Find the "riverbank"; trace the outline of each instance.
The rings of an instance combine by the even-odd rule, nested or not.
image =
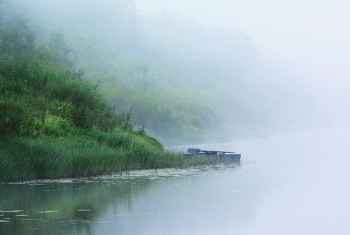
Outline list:
[[[41,136],[34,139],[25,137],[11,136],[4,138],[0,140],[0,182],[6,182],[25,181],[43,179],[53,179],[87,177],[116,174],[132,170],[170,168],[181,168],[204,165],[210,165],[228,162],[229,160],[221,160],[217,158],[200,157],[194,158],[187,158],[180,154],[169,152],[152,144],[143,138],[138,138],[126,133],[119,133],[119,137],[123,136],[124,142],[128,142],[128,147],[114,147],[106,142],[98,142],[92,138],[82,136],[73,138],[71,137],[63,137]],[[110,134],[107,138],[116,139],[118,134]]]
[[[84,177],[113,174],[125,171],[143,169],[153,169],[174,167],[178,168],[192,165],[211,164],[219,160],[211,159],[186,159],[181,155],[169,152],[164,149],[161,143],[146,134],[143,127],[135,129],[135,123],[131,122],[131,113],[118,113],[107,103],[99,92],[97,86],[84,81],[81,73],[58,67],[53,65],[44,59],[28,55],[20,58],[8,57],[0,58],[0,180],[2,182],[41,179],[51,179],[75,177]],[[34,54],[39,52],[34,50]]]
[[[180,154],[171,153],[165,150],[161,143],[147,134],[143,126],[137,126],[131,116],[131,111],[127,112],[119,111],[108,102],[98,88],[98,84],[93,84],[85,80],[83,71],[76,69],[73,65],[68,66],[70,60],[59,51],[40,45],[36,45],[29,39],[22,51],[9,50],[0,57],[0,182],[42,179],[52,179],[78,177],[86,177],[113,174],[125,171],[142,169],[177,168],[195,165],[211,164],[220,161],[215,159],[187,159]],[[62,35],[54,35],[56,46],[65,46]],[[23,23],[20,17],[15,19]],[[0,44],[6,42],[0,40]]]

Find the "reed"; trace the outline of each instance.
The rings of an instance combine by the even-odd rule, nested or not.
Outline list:
[[[0,181],[4,182],[29,180],[38,179],[53,179],[64,178],[85,177],[103,175],[116,174],[127,171],[141,169],[177,168],[222,163],[219,159],[198,157],[189,159],[180,154],[173,153],[162,150],[155,146],[147,140],[127,134],[124,138],[124,142],[128,142],[129,146],[118,146],[110,145],[107,140],[102,142],[87,136],[73,137],[65,137],[41,136],[34,139],[33,138],[14,136],[8,136],[0,140]]]
[[[181,167],[213,163],[211,159],[187,159],[180,154],[167,152],[159,142],[145,133],[144,128],[136,129],[131,117],[131,112],[117,113],[105,100],[95,85],[83,80],[83,72],[72,70],[52,64],[38,56],[38,52],[34,50],[31,54],[20,57],[0,57],[0,181],[19,181],[23,180],[80,177],[85,177],[109,174],[114,174],[124,171],[143,169],[152,169],[174,167]]]

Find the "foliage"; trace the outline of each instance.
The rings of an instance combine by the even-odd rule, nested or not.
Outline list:
[[[48,134],[52,132],[57,134],[71,126],[88,129],[95,128],[105,131],[111,131],[118,127],[125,131],[134,132],[134,125],[131,121],[131,112],[117,114],[106,102],[100,93],[97,92],[97,86],[84,81],[83,82],[81,73],[59,68],[49,65],[37,58],[31,58],[25,57],[20,59],[7,57],[5,58],[0,58],[1,93],[0,108],[2,112],[1,118],[2,123],[1,130],[1,134],[13,133],[17,133],[29,135],[38,135],[41,131]]]
[[[35,179],[86,176],[117,173],[121,171],[136,169],[174,167],[180,167],[198,164],[218,163],[220,161],[207,159],[187,160],[181,155],[166,152],[158,141],[146,135],[144,127],[134,131],[134,125],[131,121],[131,112],[116,114],[105,102],[96,90],[96,86],[83,81],[76,73],[56,68],[37,59],[31,59],[1,58],[0,63],[1,93],[0,106],[1,115],[0,162],[0,181],[13,181]]]
[[[84,66],[83,61],[100,62],[95,58],[79,57],[79,47],[73,48],[66,40],[63,31],[53,32],[47,46],[35,44],[34,32],[24,16],[16,15],[0,26],[0,170],[0,181],[25,180],[31,179],[87,176],[103,174],[110,174],[134,169],[176,167],[219,162],[208,160],[187,160],[181,155],[167,152],[159,141],[147,135],[144,125],[137,129],[136,123],[132,117],[136,114],[146,122],[151,117],[150,128],[172,129],[167,122],[174,117],[174,107],[179,103],[167,99],[165,104],[170,105],[170,109],[164,107],[160,102],[156,102],[158,93],[151,92],[149,88],[154,85],[154,81],[149,82],[144,79],[142,93],[130,86],[131,94],[127,94],[128,88],[125,82],[111,81],[113,87],[119,86],[120,90],[113,90],[108,99],[121,99],[120,107],[116,101],[113,108],[99,91],[99,87],[105,87],[108,83],[101,83],[96,79],[92,79],[92,75],[105,79],[113,70],[106,73],[88,69],[90,82],[85,80],[86,76],[82,70],[75,69],[76,65]],[[131,69],[130,78],[138,82],[151,71],[143,62],[136,64],[134,56],[124,64],[126,57],[119,58],[111,54],[110,59],[117,59],[117,66],[125,66],[126,71]],[[201,120],[194,115],[191,119],[192,124],[202,127]],[[178,119],[178,123],[187,119]],[[74,60],[76,55],[80,60]]]
[[[71,177],[115,173],[121,171],[134,169],[176,166],[172,159],[176,155],[164,152],[162,145],[154,139],[146,135],[143,128],[135,130],[135,125],[131,121],[131,112],[118,114],[111,108],[97,91],[97,86],[83,81],[80,73],[53,66],[37,58],[25,55],[21,58],[9,57],[0,57],[0,113],[0,136],[0,181],[46,178]]]
[[[145,138],[121,131],[117,131],[108,133],[84,130],[79,130],[84,132],[79,135],[60,137],[42,135],[36,138],[31,138],[9,135],[4,138],[0,139],[0,182],[5,182],[38,179],[50,179],[95,176],[113,174],[132,170],[145,169],[154,169],[174,167],[180,168],[185,167],[225,163],[233,163],[229,160],[221,160],[218,158],[195,157],[191,158],[165,151],[157,145]]]
[[[21,15],[15,15],[5,22],[4,27],[0,28],[0,55],[9,55],[17,57],[21,56],[25,52],[30,50],[34,45],[34,33],[28,24],[28,19]]]
[[[287,82],[283,77],[272,74],[262,67],[255,52],[254,45],[250,37],[234,30],[212,29],[186,21],[182,21],[173,16],[165,14],[157,17],[144,17],[139,20],[140,45],[134,45],[139,51],[131,52],[120,51],[116,54],[110,53],[116,50],[116,45],[105,46],[89,38],[82,38],[73,44],[77,54],[77,63],[84,70],[86,79],[95,83],[99,82],[99,87],[109,102],[120,110],[127,110],[132,105],[133,121],[144,124],[147,131],[168,145],[196,143],[209,140],[226,141],[234,136],[259,136],[292,126],[293,113],[306,104],[288,98],[300,91],[293,90],[293,84],[283,85]],[[87,47],[90,53],[90,57],[85,54]]]
[[[282,75],[273,73],[259,61],[252,38],[239,31],[205,27],[166,13],[154,17],[146,16],[137,16],[134,0],[72,1],[49,1],[39,0],[37,4],[26,2],[17,3],[11,1],[14,9],[22,9],[30,14],[35,22],[29,28],[39,32],[40,38],[35,42],[39,41],[46,45],[34,45],[25,50],[25,53],[47,65],[60,69],[64,73],[64,69],[68,68],[72,71],[64,76],[71,76],[68,92],[60,83],[51,91],[54,96],[54,103],[61,107],[49,115],[61,117],[73,125],[82,128],[96,128],[108,131],[112,125],[122,128],[120,123],[127,123],[123,129],[139,128],[135,122],[145,126],[145,130],[167,145],[197,143],[209,140],[222,141],[241,136],[254,136],[273,133],[278,129],[284,130],[298,124],[295,120],[300,118],[299,113],[311,107],[305,92],[291,83]],[[89,92],[81,93],[81,89],[91,89],[76,86],[73,81],[85,79],[93,83],[114,108],[106,111],[105,116],[111,117],[110,121],[93,121],[96,109],[87,103],[97,98]],[[45,9],[55,9],[54,13]],[[113,114],[114,109],[120,114]]]
[[[61,31],[57,31],[59,32],[53,32],[49,44],[50,49],[54,52],[59,52],[66,56],[68,56],[71,52],[72,50],[67,44],[64,33]]]
[[[56,32],[52,32],[51,38],[48,44],[48,46],[50,50],[50,52],[46,54],[43,58],[46,58],[50,53],[53,58],[51,58],[52,62],[58,66],[60,66],[70,68],[74,68],[75,64],[73,51],[72,47],[68,44],[65,35],[62,31],[58,31]],[[46,48],[41,48],[44,49]]]

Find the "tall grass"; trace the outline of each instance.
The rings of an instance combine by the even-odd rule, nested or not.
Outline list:
[[[95,139],[85,136],[75,137],[66,137],[44,136],[33,138],[14,136],[10,136],[0,139],[0,181],[17,181],[37,179],[50,179],[78,177],[84,177],[113,174],[132,170],[143,169],[151,169],[175,167],[179,168],[197,165],[214,164],[222,161],[218,159],[201,157],[189,159],[180,154],[170,153],[158,148],[151,144],[146,140],[123,133],[113,134],[116,140],[123,139],[122,143],[115,145],[110,143],[108,139],[112,138],[111,134],[107,134],[105,141],[100,142]]]
[[[36,57],[24,57],[20,59],[8,57],[2,57],[0,61],[0,110],[2,114],[0,118],[1,123],[0,132],[3,135],[12,132],[28,135],[36,135],[38,131],[44,131],[41,125],[49,115],[57,119],[61,119],[69,123],[78,128],[88,129],[94,127],[106,131],[110,131],[117,127],[122,128],[128,131],[132,131],[133,126],[127,113],[116,113],[112,107],[105,101],[103,97],[97,90],[97,86],[82,80],[82,73],[79,71],[71,71],[67,69],[55,67]]]
[[[78,137],[73,139],[70,137],[62,137],[42,136],[37,138],[17,137],[12,136],[2,140],[0,143],[1,148],[0,153],[0,181],[13,181],[35,179],[53,178],[82,177],[96,175],[116,173],[122,170],[127,170],[132,167],[126,164],[138,160],[135,156],[129,162],[130,155],[129,150],[122,148],[115,148],[105,145],[86,137]]]
[[[174,167],[181,167],[198,164],[208,164],[216,160],[204,159],[187,159],[180,155],[167,152],[159,142],[146,134],[143,128],[136,130],[135,125],[131,120],[131,112],[123,113],[118,113],[109,105],[98,91],[98,86],[83,80],[83,73],[55,65],[40,57],[34,48],[31,53],[16,57],[0,57],[0,181],[14,181],[49,178],[84,177],[106,174],[113,174],[123,171],[142,169]],[[40,56],[46,48],[40,47]]]

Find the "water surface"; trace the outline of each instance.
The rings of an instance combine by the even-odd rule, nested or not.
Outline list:
[[[195,147],[219,150],[232,150],[242,153],[242,165],[218,166],[178,170],[173,169],[132,172],[128,175],[92,179],[69,180],[49,182],[44,181],[19,184],[0,184],[0,234],[72,234],[93,234],[98,235],[121,234],[256,234],[350,234],[350,217],[349,164],[346,140],[320,134],[304,135],[279,136],[263,139],[237,141],[233,143],[202,146]]]

